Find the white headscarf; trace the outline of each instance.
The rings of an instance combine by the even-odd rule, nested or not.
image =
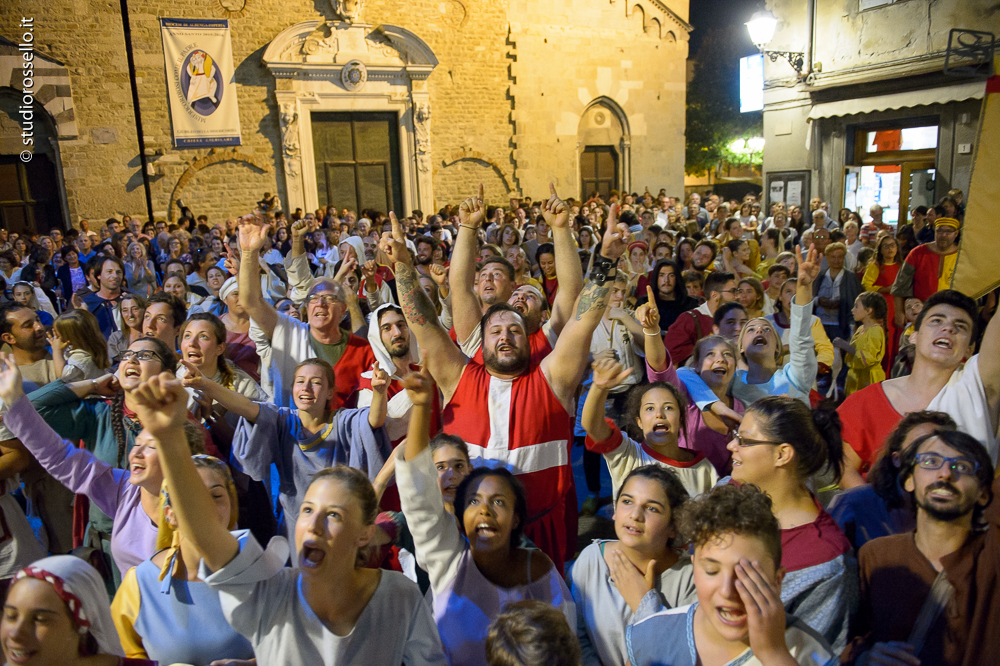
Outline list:
[[[338,248],[346,244],[350,245],[354,249],[359,267],[365,263],[367,259],[366,258],[365,247],[363,241],[360,237],[352,235],[341,239]],[[345,259],[346,252],[340,252],[341,260]]]
[[[70,555],[58,555],[41,559],[18,572],[14,579],[15,584],[23,578],[32,578],[45,581],[53,586],[57,595],[66,603],[71,616],[83,635],[89,633],[95,638],[99,653],[125,657],[117,631],[112,620],[107,592],[103,581],[97,571],[84,560]]]
[[[374,310],[370,316],[368,330],[368,340],[381,369],[387,372],[391,370],[395,373],[395,366],[392,358],[382,340],[378,323],[379,313],[389,307],[399,309],[399,306],[392,303],[385,303]],[[420,353],[416,338],[411,329],[409,335],[410,350],[409,354],[411,359],[419,360]]]

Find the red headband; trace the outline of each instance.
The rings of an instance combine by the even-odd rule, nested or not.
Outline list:
[[[65,588],[65,584],[62,578],[42,569],[31,566],[28,566],[19,571],[14,578],[15,582],[27,577],[43,581],[52,585],[57,595],[68,607],[76,623],[81,629],[81,633],[90,628],[91,624],[85,613],[81,600]]]

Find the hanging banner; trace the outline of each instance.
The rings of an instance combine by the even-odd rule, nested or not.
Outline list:
[[[229,25],[227,20],[213,19],[182,19],[160,18],[168,94],[175,147],[185,148],[241,145],[241,135]]]

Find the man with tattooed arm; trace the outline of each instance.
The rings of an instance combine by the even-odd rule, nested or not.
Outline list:
[[[503,301],[492,305],[481,318],[483,365],[469,360],[453,342],[439,322],[434,306],[421,288],[399,224],[393,216],[393,234],[385,234],[380,245],[393,262],[400,305],[421,349],[425,351],[428,369],[443,394],[445,406],[443,414],[444,432],[461,437],[468,445],[473,466],[505,467],[525,485],[528,519],[523,533],[548,555],[561,573],[568,554],[575,550],[575,511],[566,511],[574,489],[569,453],[572,442],[572,416],[575,412],[574,393],[583,376],[589,358],[580,351],[589,348],[591,338],[604,313],[628,230],[617,228],[617,206],[611,210],[601,252],[580,295],[574,316],[561,332],[552,352],[537,365],[532,366],[526,321],[519,312]],[[469,198],[461,206],[472,213],[486,209],[481,198]],[[558,211],[567,205],[553,193],[549,206]]]

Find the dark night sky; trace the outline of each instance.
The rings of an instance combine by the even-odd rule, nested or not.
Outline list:
[[[713,27],[717,28],[732,29],[735,37],[739,39],[744,55],[751,55],[757,52],[750,40],[744,24],[748,21],[754,12],[765,9],[763,0],[691,0],[689,22],[695,27],[690,36],[690,44],[689,57],[696,57],[703,37],[707,29]]]

